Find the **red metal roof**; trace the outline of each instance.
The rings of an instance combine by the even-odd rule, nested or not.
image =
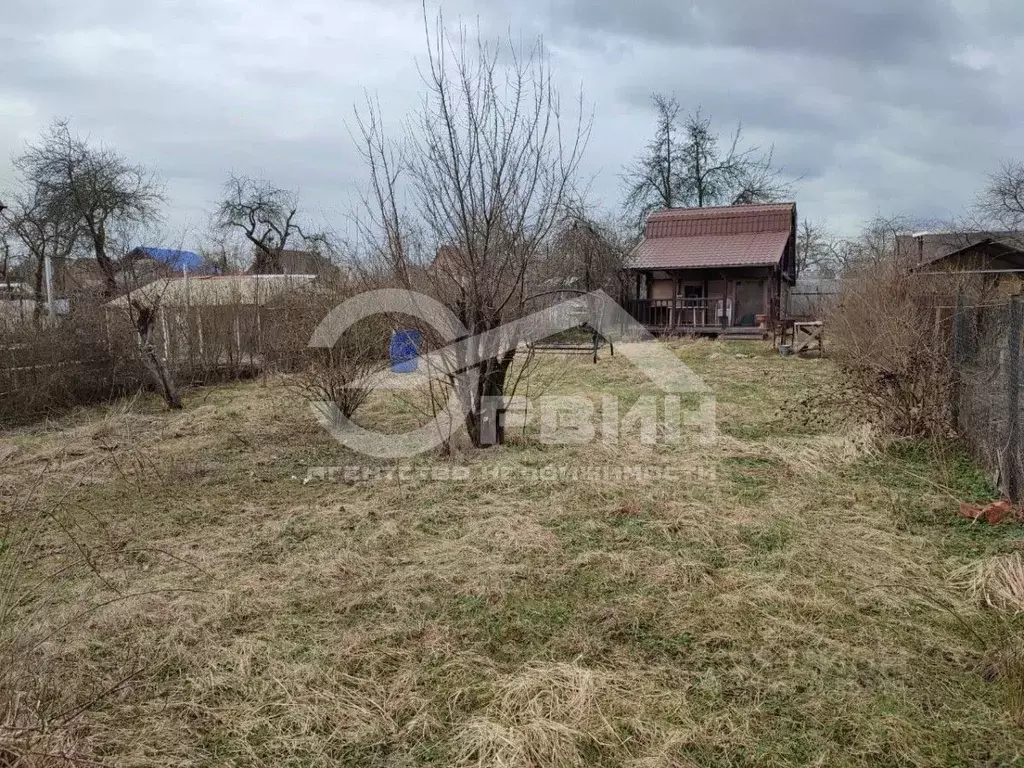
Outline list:
[[[637,269],[695,268],[775,265],[781,260],[793,230],[794,203],[749,205],[714,208],[672,209],[653,213],[649,216],[644,240],[635,248],[627,267]]]
[[[770,266],[778,263],[784,254],[789,237],[789,231],[728,235],[706,235],[686,237],[665,237],[645,240],[635,250],[628,266],[635,269],[658,269],[754,266]]]

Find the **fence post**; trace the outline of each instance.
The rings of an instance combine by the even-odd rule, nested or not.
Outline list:
[[[1011,298],[1008,337],[1008,435],[1007,439],[1008,457],[1007,490],[1011,500],[1015,503],[1021,502],[1022,469],[1020,393],[1022,374],[1021,348],[1024,337],[1024,296],[1018,294]]]
[[[962,392],[962,367],[965,361],[965,339],[966,331],[964,294],[962,290],[958,292],[952,322],[952,336],[950,346],[950,358],[952,370],[952,393],[950,414],[953,428],[958,430],[960,418],[960,404]],[[941,343],[942,332],[941,327],[941,309],[936,308],[936,333]]]

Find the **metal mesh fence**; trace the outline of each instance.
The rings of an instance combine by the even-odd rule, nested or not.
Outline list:
[[[999,488],[1015,502],[1024,500],[1024,449],[1021,436],[1022,411],[1021,388],[1024,383],[1021,354],[1024,337],[1024,299],[1017,297],[1007,301],[971,306],[962,297],[958,300],[952,319],[951,355],[956,384],[952,410],[957,429],[981,464],[996,478]]]

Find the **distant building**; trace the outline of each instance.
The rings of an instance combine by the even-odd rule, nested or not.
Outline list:
[[[971,232],[924,233],[898,236],[898,246],[902,253],[909,253],[917,271],[956,270],[980,270],[1004,272],[1024,269],[1024,233],[1012,232]]]
[[[192,307],[263,306],[272,301],[295,291],[306,289],[313,285],[316,277],[308,275],[230,275],[226,276],[189,276],[159,279],[149,283],[107,303],[107,308],[128,310],[133,299],[145,305],[158,305],[167,310]]]
[[[1024,280],[1024,232],[990,232],[974,231],[969,232],[925,233],[898,236],[897,246],[900,252],[909,256],[915,273],[933,275],[947,274],[960,280],[969,277],[983,290],[1004,293],[1018,293]]]
[[[216,274],[217,268],[197,253],[190,251],[151,247],[137,247],[126,254],[120,265],[121,269],[137,273],[144,273],[153,277],[179,275],[183,273],[205,275]]]
[[[315,290],[316,277],[307,275],[260,275],[190,276],[158,279],[105,304],[111,327],[122,327],[125,320],[134,322],[143,310],[156,308],[155,344],[162,349],[164,358],[178,364],[196,366],[237,366],[247,360],[250,365],[260,365],[264,354],[265,330],[272,337],[284,327],[280,323],[279,302],[296,293]]]
[[[340,272],[339,268],[327,257],[317,251],[293,249],[283,249],[279,255],[279,272],[269,274],[300,275],[311,275],[321,277],[330,277],[337,276]]]
[[[36,316],[37,304],[33,288],[29,284],[14,282],[0,282],[0,325],[7,325],[23,323],[33,320]],[[54,298],[54,311],[59,315],[67,314],[69,310],[69,303],[67,299],[61,298]],[[38,303],[40,312],[49,312],[45,300]]]
[[[335,272],[337,268],[324,256],[314,251],[285,249],[280,254],[281,273],[288,275],[310,275],[323,276],[330,272]]]

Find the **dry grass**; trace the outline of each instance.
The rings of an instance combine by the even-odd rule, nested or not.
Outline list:
[[[1019,551],[1011,554],[992,558],[982,563],[976,569],[969,586],[973,594],[986,605],[999,611],[1015,614],[1024,613],[1024,559]]]
[[[46,582],[49,588],[14,601],[16,615],[33,615],[29,635],[39,638],[71,622],[25,656],[4,691],[3,759],[13,763],[13,727],[34,727],[54,713],[71,712],[38,756],[21,753],[25,765],[70,764],[55,754],[119,765],[656,766],[1008,764],[1021,756],[1014,701],[1024,679],[1009,650],[1018,619],[1004,609],[1009,582],[986,579],[983,594],[963,588],[962,570],[1015,550],[1016,528],[988,529],[958,521],[954,501],[988,492],[968,463],[937,467],[915,443],[887,445],[843,418],[793,420],[786,408],[835,378],[829,361],[779,359],[758,345],[697,342],[676,349],[717,390],[720,439],[715,445],[540,446],[528,441],[459,457],[472,479],[439,481],[417,474],[303,483],[309,466],[365,464],[324,435],[282,381],[240,384],[192,392],[183,413],[164,414],[153,400],[81,412],[63,422],[0,436],[0,502],[10,532],[34,530],[17,556],[20,588]],[[597,365],[575,358],[558,361],[551,391],[602,391],[630,397],[653,391],[620,357]],[[702,480],[537,479],[524,468],[634,464],[712,469]],[[42,712],[9,709],[28,674],[48,685]],[[362,418],[398,424],[414,411],[382,398],[369,403]],[[413,463],[422,470],[451,470],[453,462],[427,456]]]

